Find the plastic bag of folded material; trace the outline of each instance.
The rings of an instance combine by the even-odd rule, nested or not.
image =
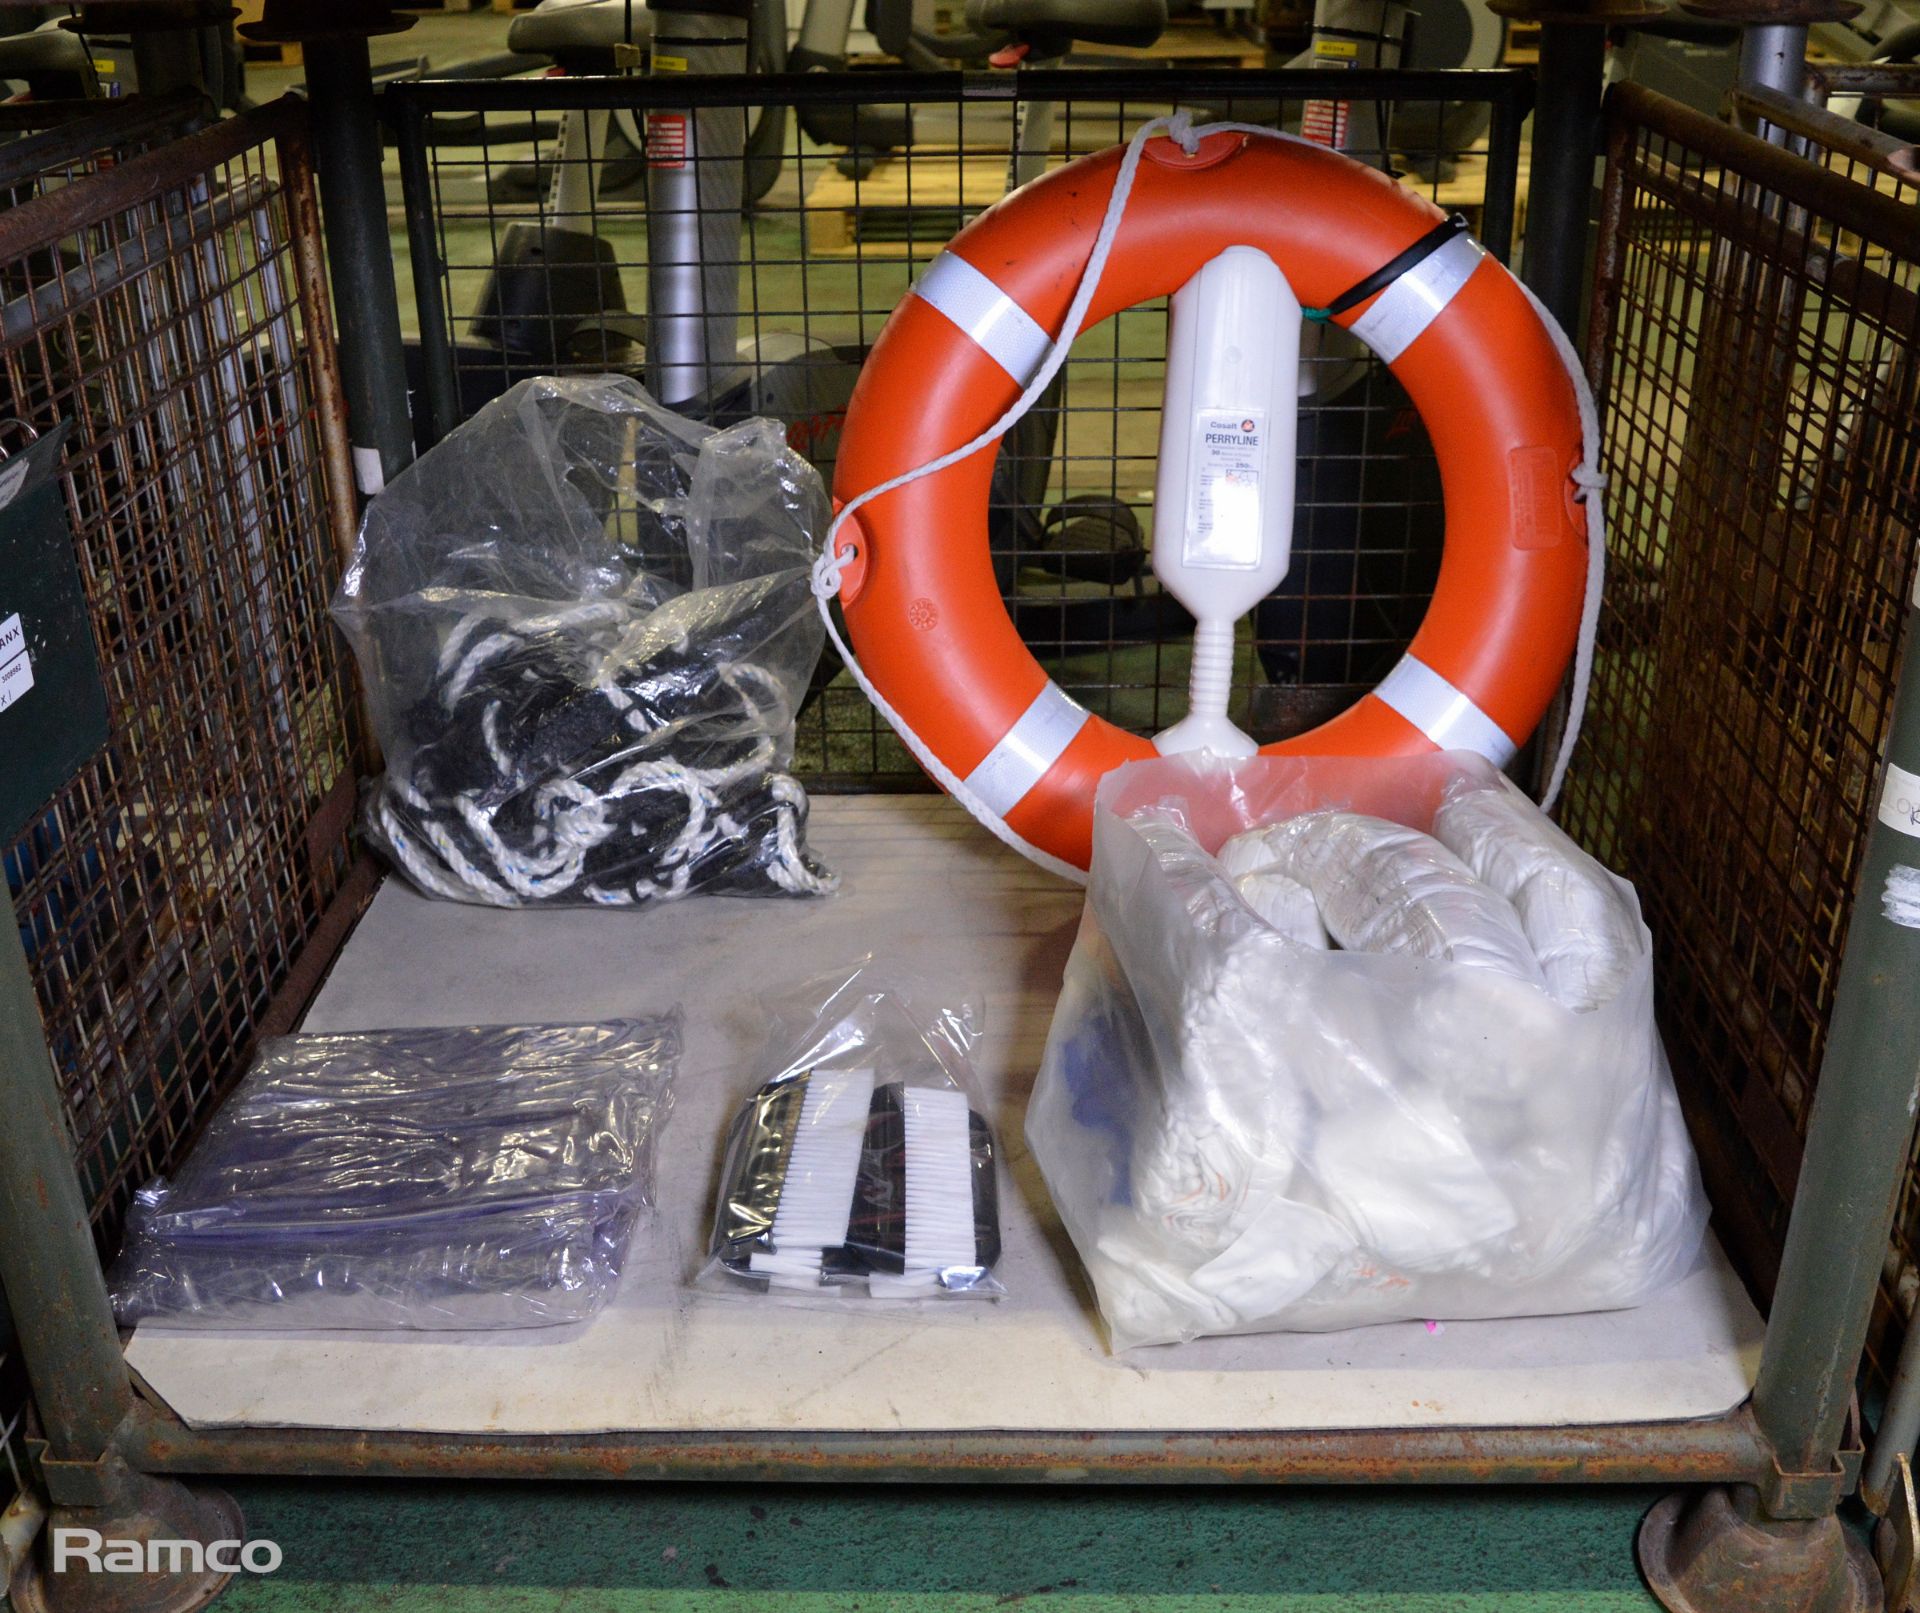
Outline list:
[[[1326,1330],[1394,1320],[1538,1315],[1633,1306],[1694,1268],[1708,1212],[1654,1020],[1651,945],[1632,888],[1588,857],[1481,758],[1455,753],[1400,759],[1166,757],[1109,774],[1099,790],[1088,902],[1026,1121],[1029,1144],[1092,1280],[1115,1348],[1264,1330]]]
[[[797,986],[774,1011],[769,1050],[728,1130],[719,1199],[702,1286],[762,1293],[905,1298],[1000,1295],[1005,1291],[991,1274],[1001,1250],[993,1131],[973,1105],[969,1052],[980,1036],[981,1008],[931,983],[914,981],[867,959],[850,971]]]
[[[227,1329],[510,1329],[579,1321],[596,1314],[615,1288],[634,1223],[650,1200],[655,1136],[667,1113],[681,1044],[678,1015],[586,1025],[417,1029],[273,1038],[173,1179],[160,1179],[138,1193],[109,1285],[120,1322]]]
[[[418,888],[432,895],[499,906],[555,903],[625,905],[695,893],[774,896],[823,894],[834,882],[806,847],[806,795],[788,773],[796,716],[824,642],[808,571],[828,509],[817,475],[764,419],[718,431],[671,414],[626,376],[539,378],[519,383],[441,441],[371,501],[333,609],[358,658],[388,768],[367,801],[366,829]]]

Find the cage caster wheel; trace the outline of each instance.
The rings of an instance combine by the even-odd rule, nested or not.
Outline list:
[[[245,1538],[241,1508],[225,1490],[137,1473],[123,1468],[112,1478],[109,1498],[102,1506],[56,1506],[9,1589],[14,1613],[196,1613],[214,1601],[235,1576],[232,1570],[207,1564],[204,1548],[218,1541],[237,1555]],[[88,1542],[102,1566],[53,1558],[56,1535],[75,1530],[91,1531]],[[113,1546],[132,1542],[144,1555],[149,1571],[107,1571]]]
[[[1881,1580],[1869,1548],[1850,1533],[1835,1515],[1809,1520],[1773,1520],[1761,1515],[1758,1493],[1749,1486],[1711,1488],[1696,1495],[1679,1492],[1660,1500],[1644,1518],[1637,1540],[1638,1562],[1652,1594],[1671,1613],[1886,1613]]]

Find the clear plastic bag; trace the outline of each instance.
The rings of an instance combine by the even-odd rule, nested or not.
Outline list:
[[[880,1299],[1003,1293],[991,1272],[1000,1252],[995,1143],[990,1123],[971,1107],[969,1053],[980,1033],[981,1009],[866,961],[848,973],[810,982],[778,1013],[760,1083],[730,1125],[704,1286],[810,1294],[863,1293]]]
[[[136,1194],[123,1249],[108,1278],[118,1320],[225,1329],[504,1329],[579,1321],[596,1314],[615,1288],[631,1231],[652,1190],[654,1138],[668,1111],[681,1042],[678,1014],[581,1026],[472,1027],[300,1035],[270,1040],[173,1180],[159,1179]]]
[[[537,378],[517,384],[421,457],[370,503],[332,611],[358,657],[388,769],[367,800],[366,829],[423,892],[502,907],[539,903],[622,905],[689,894],[810,895],[834,884],[805,846],[806,795],[787,773],[796,716],[824,642],[809,583],[812,553],[828,509],[817,475],[764,419],[716,431],[668,412],[626,376]]]
[[[1401,1319],[1481,1318],[1631,1307],[1694,1267],[1708,1212],[1653,1016],[1651,943],[1630,886],[1599,869],[1479,757],[1451,754],[1401,759],[1167,757],[1111,773],[1098,792],[1089,898],[1026,1121],[1027,1140],[1094,1285],[1115,1349],[1223,1333],[1326,1330]],[[1257,829],[1268,843],[1358,838],[1339,867],[1224,847]],[[1383,951],[1339,950],[1303,925],[1276,879],[1307,888],[1337,940],[1346,923]],[[1539,961],[1557,949],[1581,954],[1557,995]],[[1618,913],[1574,946],[1566,933],[1612,906]],[[1534,928],[1516,915],[1532,882],[1554,895],[1533,901]],[[1306,820],[1332,808],[1340,815],[1333,839]]]

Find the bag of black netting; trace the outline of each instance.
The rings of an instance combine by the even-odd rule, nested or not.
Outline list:
[[[690,894],[815,895],[835,882],[806,846],[806,795],[789,774],[795,719],[823,646],[808,566],[828,508],[818,477],[766,419],[715,430],[672,414],[626,376],[595,376],[522,381],[445,438],[370,502],[332,611],[358,657],[387,766],[366,804],[367,831],[424,893],[502,907],[544,903],[626,905]]]

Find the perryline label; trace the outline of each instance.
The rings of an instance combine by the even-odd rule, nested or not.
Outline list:
[[[1200,410],[1195,418],[1189,464],[1190,489],[1182,557],[1188,566],[1243,570],[1257,566],[1261,558],[1265,417],[1261,410]]]

